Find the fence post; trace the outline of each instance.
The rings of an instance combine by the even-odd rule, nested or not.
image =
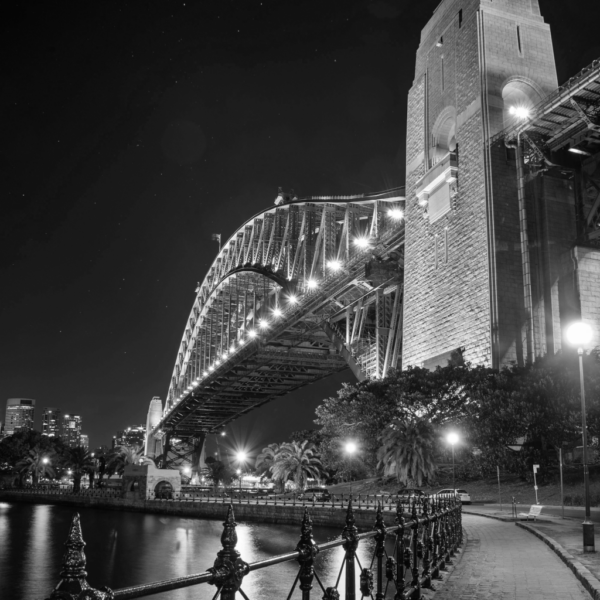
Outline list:
[[[300,541],[296,547],[296,551],[301,555],[297,559],[300,564],[300,572],[299,576],[300,582],[300,589],[302,592],[302,600],[310,600],[310,590],[313,588],[312,583],[314,576],[314,570],[313,565],[314,559],[319,550],[312,536],[312,522],[309,515],[308,508],[305,508],[302,524]]]
[[[396,556],[397,560],[396,567],[396,596],[402,598],[405,585],[405,550],[405,519],[403,513],[403,507],[402,502],[399,498],[396,508],[396,521],[398,525],[396,536]],[[389,565],[393,570],[393,558],[388,558]],[[388,579],[393,578],[393,571],[387,574]],[[410,569],[410,560],[408,566]]]
[[[431,580],[432,576],[431,569],[431,535],[430,527],[431,519],[429,511],[430,498],[427,496],[423,498],[422,513],[423,522],[422,547],[422,554],[423,558],[422,563],[422,577],[426,579],[424,587],[431,589],[433,589]]]
[[[106,587],[96,590],[89,585],[86,579],[87,573],[85,569],[86,565],[86,559],[84,551],[85,544],[82,535],[79,513],[75,513],[72,520],[69,533],[65,545],[67,550],[64,556],[62,569],[60,573],[60,580],[57,586],[51,593],[48,600],[62,600],[66,598],[76,598],[85,590],[86,596],[98,600],[112,600],[114,596],[112,590]]]
[[[242,560],[240,554],[236,549],[237,542],[236,523],[234,519],[233,505],[230,502],[221,538],[222,548],[217,554],[217,558],[213,566],[207,570],[213,574],[213,576],[209,583],[218,587],[221,593],[220,598],[223,600],[235,600],[236,596],[236,592],[240,589],[244,576],[249,572],[248,564]]]
[[[441,512],[441,501],[439,495],[434,502],[435,507],[434,516],[433,543],[433,561],[435,568],[434,573],[439,580],[441,577],[439,572],[445,568],[443,549],[441,543],[441,537],[440,533],[442,513]]]
[[[412,532],[412,536],[411,540],[412,546],[412,576],[411,587],[415,588],[414,600],[420,600],[421,596],[421,589],[419,573],[419,557],[421,548],[420,548],[418,535],[419,521],[417,511],[417,501],[415,497],[413,504],[411,518],[412,522],[411,526]]]
[[[384,600],[385,594],[383,583],[383,558],[385,551],[386,530],[382,512],[382,507],[379,502],[377,509],[375,528],[377,532],[375,537],[376,543],[377,571],[377,583],[376,600]]]
[[[355,524],[355,520],[352,507],[352,496],[350,495],[346,517],[346,524],[342,534],[344,541],[342,545],[345,551],[346,585],[346,600],[356,600],[355,579],[355,556],[358,545],[359,538]]]

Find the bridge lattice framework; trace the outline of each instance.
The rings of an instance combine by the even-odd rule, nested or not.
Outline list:
[[[244,223],[224,244],[197,290],[175,363],[162,419],[150,434],[159,440],[171,466],[191,462],[195,471],[206,434],[221,432],[228,422],[288,392],[350,367],[358,379],[382,377],[399,363],[402,338],[402,289],[404,254],[403,196],[398,189],[380,195],[341,197],[312,197],[265,210]]]

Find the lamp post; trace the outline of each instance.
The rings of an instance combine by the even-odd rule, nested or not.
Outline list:
[[[453,487],[454,493],[456,493],[455,476],[455,453],[454,449],[455,445],[459,440],[459,435],[454,432],[452,432],[447,435],[447,442],[451,445],[452,451],[452,461]]]
[[[345,451],[351,458],[357,451],[357,446],[355,442],[349,441],[345,443]],[[350,495],[352,495],[352,480],[350,480]]]
[[[239,477],[239,491],[241,495],[242,489],[242,468],[241,468],[245,462],[247,457],[246,453],[242,451],[238,451],[236,454],[236,458],[241,467],[236,470]]]
[[[587,449],[587,433],[584,378],[583,365],[583,347],[591,342],[593,334],[591,327],[587,324],[582,322],[575,322],[568,328],[566,333],[568,341],[577,348],[579,359],[580,384],[582,423],[583,461],[585,504],[585,519],[583,523],[583,549],[584,553],[588,553],[595,552],[594,525],[590,518],[590,500],[589,477]]]

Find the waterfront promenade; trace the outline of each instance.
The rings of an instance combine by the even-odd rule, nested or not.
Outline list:
[[[463,527],[466,533],[466,541],[461,558],[455,568],[433,597],[437,600],[579,600],[591,597],[579,580],[551,549],[531,533],[510,523],[472,514],[463,514]]]
[[[443,575],[444,581],[436,582],[437,591],[423,590],[424,598],[440,600],[519,600],[525,598],[559,600],[591,597],[600,600],[600,554],[583,554],[581,550],[581,518],[567,518],[545,513],[536,523],[519,521],[515,523],[509,506],[502,511],[498,505],[473,505],[463,507],[463,527],[466,535],[463,550],[450,573]],[[97,508],[176,515],[188,517],[222,519],[224,510],[231,499],[212,497],[212,502],[159,500],[128,501],[124,498],[59,494],[48,495],[0,491],[0,499],[15,502],[46,503]],[[240,499],[233,500],[238,521],[268,520],[272,523],[295,523],[305,509],[302,505],[254,499],[254,504],[246,504]],[[309,509],[315,522],[337,526],[344,518],[343,504],[325,506],[316,504]],[[365,532],[373,527],[374,508],[366,503],[361,510],[356,509],[357,525]],[[395,513],[389,509],[383,512],[387,527],[394,524]]]

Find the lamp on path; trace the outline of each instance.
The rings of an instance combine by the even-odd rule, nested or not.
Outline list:
[[[351,458],[357,451],[357,446],[355,442],[349,441],[345,443],[345,451]],[[352,479],[350,482],[350,495],[352,495]]]
[[[587,449],[587,433],[584,378],[583,365],[583,347],[587,345],[591,342],[593,335],[591,327],[587,324],[583,322],[575,322],[568,328],[566,333],[568,341],[578,349],[579,360],[582,424],[583,460],[585,504],[585,519],[583,523],[583,549],[584,553],[588,553],[595,552],[594,525],[591,520],[590,501],[589,475]]]
[[[452,432],[447,435],[447,442],[451,445],[452,451],[452,462],[453,484],[453,488],[454,494],[456,494],[455,475],[455,455],[454,450],[455,444],[459,442],[459,437],[457,433]]]

